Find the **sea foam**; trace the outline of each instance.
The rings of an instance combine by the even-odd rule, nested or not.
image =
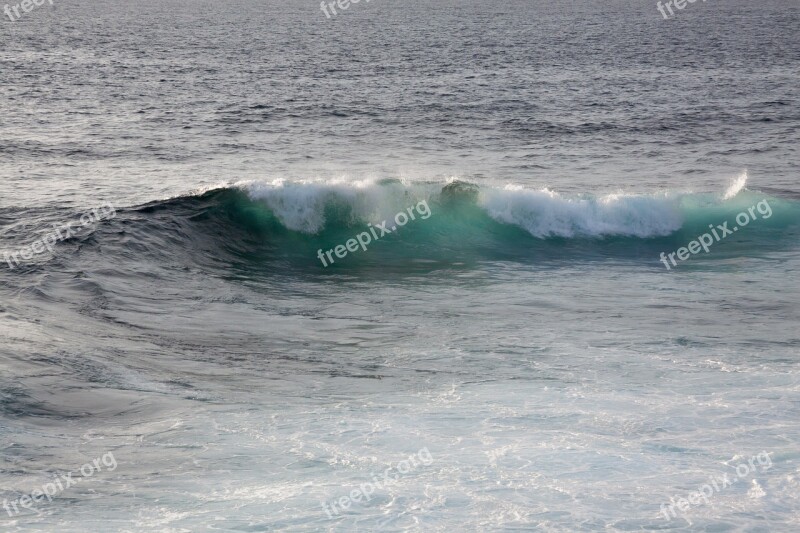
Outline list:
[[[246,192],[250,199],[266,206],[286,229],[307,234],[318,234],[330,224],[332,214],[336,215],[336,222],[357,225],[385,220],[409,205],[425,200],[449,209],[455,204],[474,206],[496,222],[521,228],[536,238],[601,238],[613,236],[647,238],[667,236],[682,228],[686,219],[687,205],[699,203],[707,207],[718,206],[735,197],[746,187],[747,175],[743,172],[723,194],[698,194],[670,191],[647,194],[618,193],[601,195],[584,194],[566,195],[547,189],[530,189],[515,184],[500,187],[482,186],[451,180],[447,184],[427,182],[406,182],[399,180],[364,180],[354,181],[345,179],[289,181],[285,180],[238,182],[235,187]]]

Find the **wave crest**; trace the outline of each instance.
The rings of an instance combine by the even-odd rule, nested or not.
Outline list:
[[[536,238],[565,237],[590,237],[622,236],[646,238],[667,235],[681,228],[683,220],[679,194],[667,193],[649,195],[613,194],[597,197],[589,195],[565,196],[548,189],[534,190],[515,185],[498,188],[484,188],[452,179],[446,186],[435,183],[404,183],[399,180],[363,181],[330,180],[326,181],[291,181],[281,179],[268,182],[239,182],[236,187],[246,192],[250,199],[266,206],[285,228],[307,234],[316,234],[324,230],[334,215],[337,222],[353,225],[384,220],[424,199],[448,209],[463,205],[473,205],[496,222],[520,227]]]

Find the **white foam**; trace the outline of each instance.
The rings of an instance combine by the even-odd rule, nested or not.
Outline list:
[[[548,189],[538,190],[528,190],[516,185],[508,185],[501,189],[489,189],[481,192],[480,203],[492,218],[503,223],[513,224],[523,228],[536,237],[597,237],[613,235],[647,237],[668,235],[681,227],[683,222],[679,196],[667,194],[651,195],[635,195],[613,194],[600,197],[565,197]]]
[[[253,200],[264,202],[284,226],[292,230],[307,233],[317,233],[325,227],[325,207],[335,203],[346,205],[351,211],[353,222],[378,221],[387,219],[428,196],[421,191],[415,193],[401,181],[379,183],[374,180],[362,180],[354,181],[343,179],[290,181],[282,179],[265,182],[258,181],[237,183],[236,186],[246,190]]]
[[[723,196],[723,200],[728,200],[735,197],[740,191],[744,189],[747,183],[748,179],[747,171],[746,170],[736,178],[734,178],[726,191]]]

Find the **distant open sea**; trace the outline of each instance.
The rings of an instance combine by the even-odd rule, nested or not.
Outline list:
[[[14,21],[0,12],[0,532],[331,532],[614,531],[797,532],[800,526],[800,5],[796,0],[718,0],[689,3],[666,21],[652,1],[511,0],[503,2],[362,0],[328,18],[317,1],[54,0],[35,7]]]

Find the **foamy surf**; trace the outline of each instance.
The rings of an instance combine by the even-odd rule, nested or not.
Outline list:
[[[427,182],[405,182],[398,180],[371,180],[349,181],[343,179],[294,181],[284,180],[238,182],[234,187],[245,192],[250,199],[265,206],[286,229],[310,235],[318,234],[333,224],[358,225],[384,220],[407,205],[424,200],[451,210],[455,206],[474,206],[496,222],[521,228],[535,238],[594,238],[619,237],[654,238],[669,235],[681,229],[688,219],[702,218],[702,211],[722,209],[746,188],[747,174],[743,173],[720,195],[674,191],[640,194],[619,193],[600,195],[587,194],[573,195],[562,194],[549,189],[532,189],[512,184],[499,187],[483,187],[453,179],[446,184]]]
[[[538,191],[527,190],[522,187],[509,185],[503,188],[484,191],[481,196],[481,205],[494,220],[519,226],[537,238],[560,237],[570,238],[578,237],[633,236],[643,238],[668,235],[682,227],[683,217],[680,207],[680,197],[668,194],[661,194],[649,196],[639,195],[611,194],[599,197],[567,197],[546,189]]]

